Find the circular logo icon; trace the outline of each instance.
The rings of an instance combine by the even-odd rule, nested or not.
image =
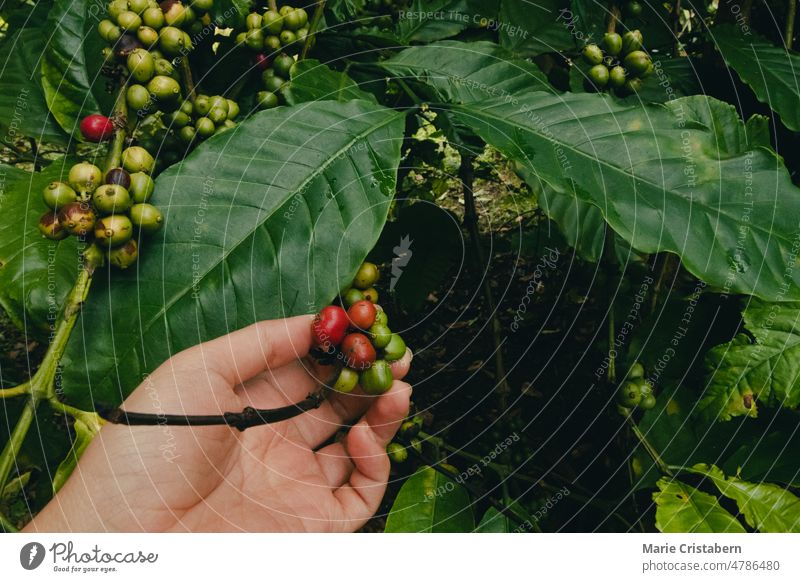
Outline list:
[[[45,549],[43,545],[37,542],[30,542],[23,546],[20,552],[20,562],[23,568],[27,570],[33,570],[40,566],[45,557]]]

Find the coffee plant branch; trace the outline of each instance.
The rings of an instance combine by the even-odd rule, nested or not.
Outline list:
[[[326,0],[320,0],[317,4],[306,38],[303,45],[302,51],[297,60],[305,59],[308,52],[315,42],[315,35],[323,14]],[[274,4],[274,0],[270,1]]]

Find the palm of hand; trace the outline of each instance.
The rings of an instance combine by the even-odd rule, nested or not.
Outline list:
[[[390,465],[384,450],[407,411],[410,387],[397,381],[389,392],[377,399],[357,395],[332,394],[319,408],[287,421],[238,431],[224,426],[202,427],[132,427],[107,425],[86,452],[76,471],[57,498],[63,498],[62,507],[82,499],[78,513],[87,521],[70,519],[69,529],[147,531],[354,531],[375,512],[384,492]],[[177,355],[152,374],[123,404],[127,410],[157,413],[205,414],[241,410],[247,406],[270,409],[300,401],[320,386],[317,378],[326,373],[304,358],[310,345],[308,318],[296,318],[245,329]],[[364,415],[343,440],[324,445],[343,425]]]

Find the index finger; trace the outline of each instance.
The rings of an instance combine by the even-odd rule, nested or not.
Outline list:
[[[312,346],[311,315],[304,315],[290,318],[258,322],[242,329],[191,348],[189,352],[197,350],[208,371],[217,373],[232,385],[244,382],[266,369],[280,367],[307,355]]]

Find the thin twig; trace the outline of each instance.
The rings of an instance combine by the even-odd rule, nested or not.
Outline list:
[[[459,172],[459,178],[462,184],[464,199],[464,224],[468,230],[475,255],[475,262],[479,272],[486,264],[480,240],[480,234],[473,190],[474,176],[473,163],[474,157],[466,152],[462,151]],[[497,314],[497,310],[490,284],[491,279],[486,271],[477,275],[482,277],[482,289],[487,309],[490,313],[496,377],[500,409],[505,411],[507,407],[507,397],[510,393],[503,353],[502,329]]]
[[[679,36],[681,31],[680,20],[681,4],[681,0],[674,0],[672,15],[672,26],[674,39],[673,40],[673,49],[675,57],[679,56],[680,46]]]
[[[300,55],[299,60],[305,59],[308,52],[315,42],[315,35],[323,14],[326,0],[320,0],[317,4],[304,44]]]
[[[673,475],[667,464],[663,460],[660,455],[641,431],[641,430],[631,416],[627,416],[627,420],[633,432],[648,454],[658,467],[661,472],[666,475],[671,476]]]
[[[25,394],[30,393],[30,382],[27,382],[11,388],[4,389],[0,389],[0,399],[5,398],[9,398]]]
[[[181,76],[187,96],[192,103],[196,100],[196,87],[194,83],[190,65],[188,59],[188,55],[186,55],[181,58],[181,68],[180,66]]]
[[[612,33],[616,32],[616,26],[619,20],[620,16],[620,10],[616,4],[611,7],[611,9],[607,24],[607,32]]]
[[[270,10],[276,12],[278,12],[277,0],[268,0],[268,5]]]
[[[241,412],[230,412],[214,415],[182,415],[129,412],[119,408],[113,410],[105,418],[109,423],[133,426],[153,426],[160,425],[183,426],[202,426],[227,425],[242,431],[252,427],[284,421],[300,415],[310,410],[318,408],[324,400],[320,393],[310,394],[304,401],[282,407],[271,409],[256,409],[248,406]]]
[[[784,43],[787,50],[791,50],[793,45],[794,29],[797,5],[797,0],[788,0],[784,38]]]

